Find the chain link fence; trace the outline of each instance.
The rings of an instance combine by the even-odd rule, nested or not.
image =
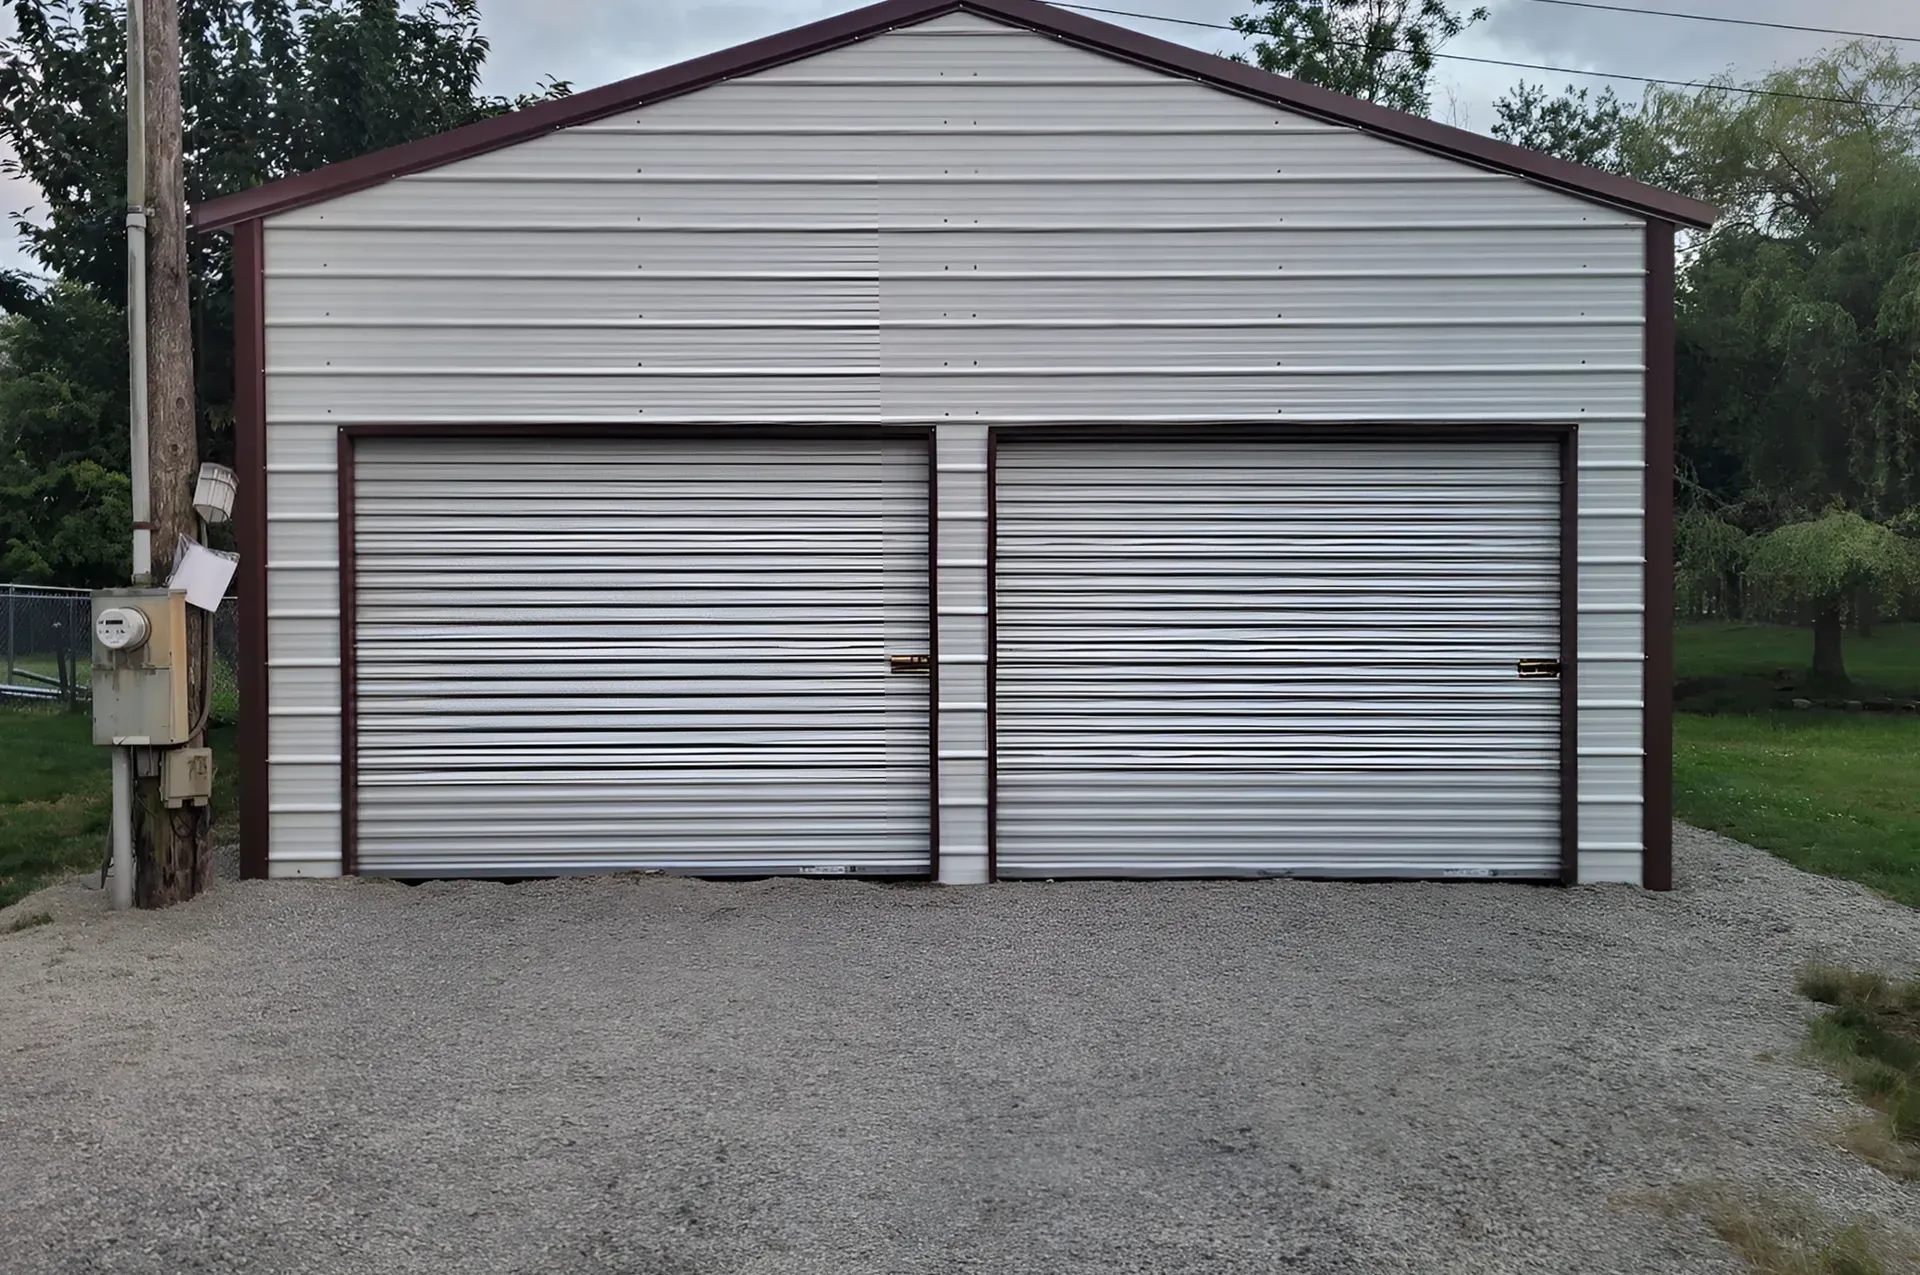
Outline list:
[[[91,641],[91,594],[90,590],[21,585],[0,585],[0,625],[4,625],[5,681],[0,684],[0,708],[50,704],[80,707],[90,703]],[[211,724],[232,724],[238,716],[238,620],[236,599],[227,598],[213,617]]]

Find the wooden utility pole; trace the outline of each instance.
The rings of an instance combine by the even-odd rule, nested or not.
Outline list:
[[[179,536],[201,538],[192,496],[198,469],[195,384],[191,329],[180,75],[179,0],[128,0],[142,10],[147,220],[147,390],[153,567],[156,580],[166,580],[173,570]],[[193,897],[205,888],[211,875],[210,823],[207,805],[166,809],[161,801],[158,777],[139,777],[135,798],[135,903],[141,907],[161,907]],[[203,747],[212,614],[189,606],[189,705],[199,726],[188,746]]]

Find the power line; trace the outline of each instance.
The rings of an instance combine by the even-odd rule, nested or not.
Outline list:
[[[1601,3],[1596,0],[1529,0],[1529,2],[1613,12],[1792,31],[1901,42],[1920,42],[1920,35],[1903,35],[1784,23],[1724,16],[1696,14]],[[1146,15],[1077,4],[1067,4],[1054,0],[1058,7],[1125,16],[1145,18],[1168,23],[1231,31],[1236,28],[1217,23],[1156,15]]]
[[[1580,69],[1502,59],[1429,51],[1428,56],[1439,59],[1559,74],[1628,81],[1651,85],[1740,93],[1753,96],[1852,106],[1892,111],[1920,111],[1920,105],[1904,103],[1883,103],[1844,97],[1807,94],[1702,81],[1687,81],[1621,73]],[[1231,25],[1051,0],[1058,8],[1246,34]],[[1415,51],[1403,48],[1387,48],[1378,51],[1408,53]],[[1568,3],[1572,0],[1547,0],[1551,2]]]
[[[1174,24],[1228,31],[1237,31],[1233,26],[1213,22],[1138,13],[1115,9],[1095,7],[1090,5],[1065,3],[1060,0],[1050,0],[1056,7],[1115,16],[1131,17]]]
[[[1726,16],[1698,14],[1603,3],[1592,0],[1529,0],[1534,3],[1603,11],[1781,30],[1879,40],[1920,43],[1920,35],[1903,35],[1823,27]]]

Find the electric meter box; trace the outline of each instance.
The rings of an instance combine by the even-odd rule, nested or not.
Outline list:
[[[92,663],[91,686],[95,744],[104,745],[167,747],[187,743],[191,723],[188,698],[186,594],[161,588],[96,590],[92,599]]]

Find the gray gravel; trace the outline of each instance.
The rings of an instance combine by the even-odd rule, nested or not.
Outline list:
[[[1675,894],[1463,884],[1040,884],[961,890],[796,880],[731,885],[642,878],[525,884],[222,883],[207,898],[160,915],[112,915],[97,891],[69,882],[0,915],[52,911],[55,923],[0,939],[0,1271],[417,1272],[1403,1271],[1730,1272],[1740,1269],[1700,1220],[1652,1203],[1695,1181],[1814,1200],[1837,1213],[1920,1218],[1920,1187],[1895,1185],[1835,1145],[1858,1108],[1797,1054],[1806,1008],[1791,992],[1795,968],[1814,954],[1909,970],[1920,957],[1920,914],[1705,833],[1682,833]]]

